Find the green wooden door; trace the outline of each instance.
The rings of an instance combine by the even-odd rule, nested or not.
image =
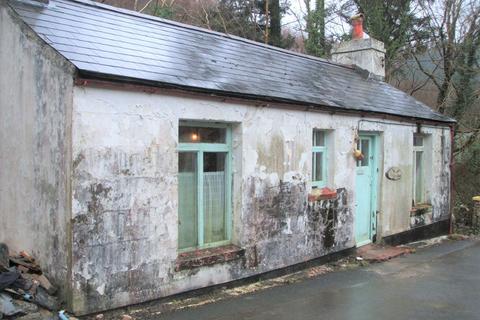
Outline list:
[[[361,135],[358,142],[358,147],[364,156],[362,160],[357,161],[356,172],[356,186],[355,190],[356,194],[355,213],[355,237],[357,246],[361,246],[371,242],[375,232],[376,214],[376,200],[377,194],[376,177],[377,167],[375,142],[376,142],[375,136],[371,135]]]

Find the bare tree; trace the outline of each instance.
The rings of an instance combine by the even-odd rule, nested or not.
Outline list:
[[[444,0],[439,3],[426,2],[421,4],[424,14],[430,17],[429,26],[426,30],[429,34],[427,43],[418,43],[411,55],[415,60],[418,68],[427,78],[437,91],[436,107],[438,111],[457,119],[459,127],[459,134],[456,152],[463,152],[476,141],[480,135],[480,123],[479,114],[474,112],[479,108],[478,93],[479,77],[480,71],[479,65],[480,43],[480,4],[478,0]]]

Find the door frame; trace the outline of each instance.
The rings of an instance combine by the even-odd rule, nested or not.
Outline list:
[[[379,176],[380,168],[379,164],[380,154],[380,134],[376,132],[360,131],[358,134],[359,139],[362,137],[366,137],[370,138],[372,143],[371,150],[373,156],[371,168],[372,172],[371,173],[372,191],[370,197],[371,214],[370,217],[370,229],[369,231],[370,235],[368,240],[356,243],[356,247],[358,247],[374,242],[374,238],[376,237],[378,228],[377,223],[378,202],[380,189],[379,186]],[[355,166],[355,178],[357,177],[356,170],[356,163]]]

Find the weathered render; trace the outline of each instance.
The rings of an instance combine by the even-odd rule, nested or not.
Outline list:
[[[71,146],[70,131],[74,67],[41,39],[2,1],[0,5],[0,190],[0,241],[8,244],[12,250],[27,250],[41,261],[42,266],[49,276],[63,288],[67,285],[68,254],[71,248],[69,241],[68,229],[70,214],[70,152]]]
[[[74,97],[73,128],[73,266],[74,310],[80,313],[139,302],[184,291],[224,282],[283,267],[354,246],[355,161],[351,153],[356,130],[378,133],[381,138],[381,160],[379,214],[379,237],[410,229],[412,148],[410,139],[418,127],[414,124],[399,122],[386,122],[380,119],[307,112],[279,105],[252,104],[235,100],[221,100],[198,95],[182,95],[165,92],[155,93],[86,87],[76,87]],[[233,205],[233,243],[245,249],[245,258],[226,263],[180,271],[175,270],[177,255],[177,200],[178,126],[181,119],[226,122],[233,124],[234,154]],[[432,165],[428,188],[434,212],[434,220],[448,219],[449,153],[450,132],[448,127],[425,126],[421,129],[428,135],[432,145]],[[337,200],[310,204],[307,199],[311,166],[311,132],[313,128],[329,130],[332,147],[328,187],[340,190]],[[404,172],[402,180],[394,181],[381,178],[391,166],[400,166]]]

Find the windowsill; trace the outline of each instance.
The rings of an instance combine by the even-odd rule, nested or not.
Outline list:
[[[190,269],[222,263],[242,258],[244,256],[245,250],[241,248],[234,245],[228,245],[212,248],[202,249],[181,253],[178,255],[176,263],[176,271],[182,271],[180,270]]]

